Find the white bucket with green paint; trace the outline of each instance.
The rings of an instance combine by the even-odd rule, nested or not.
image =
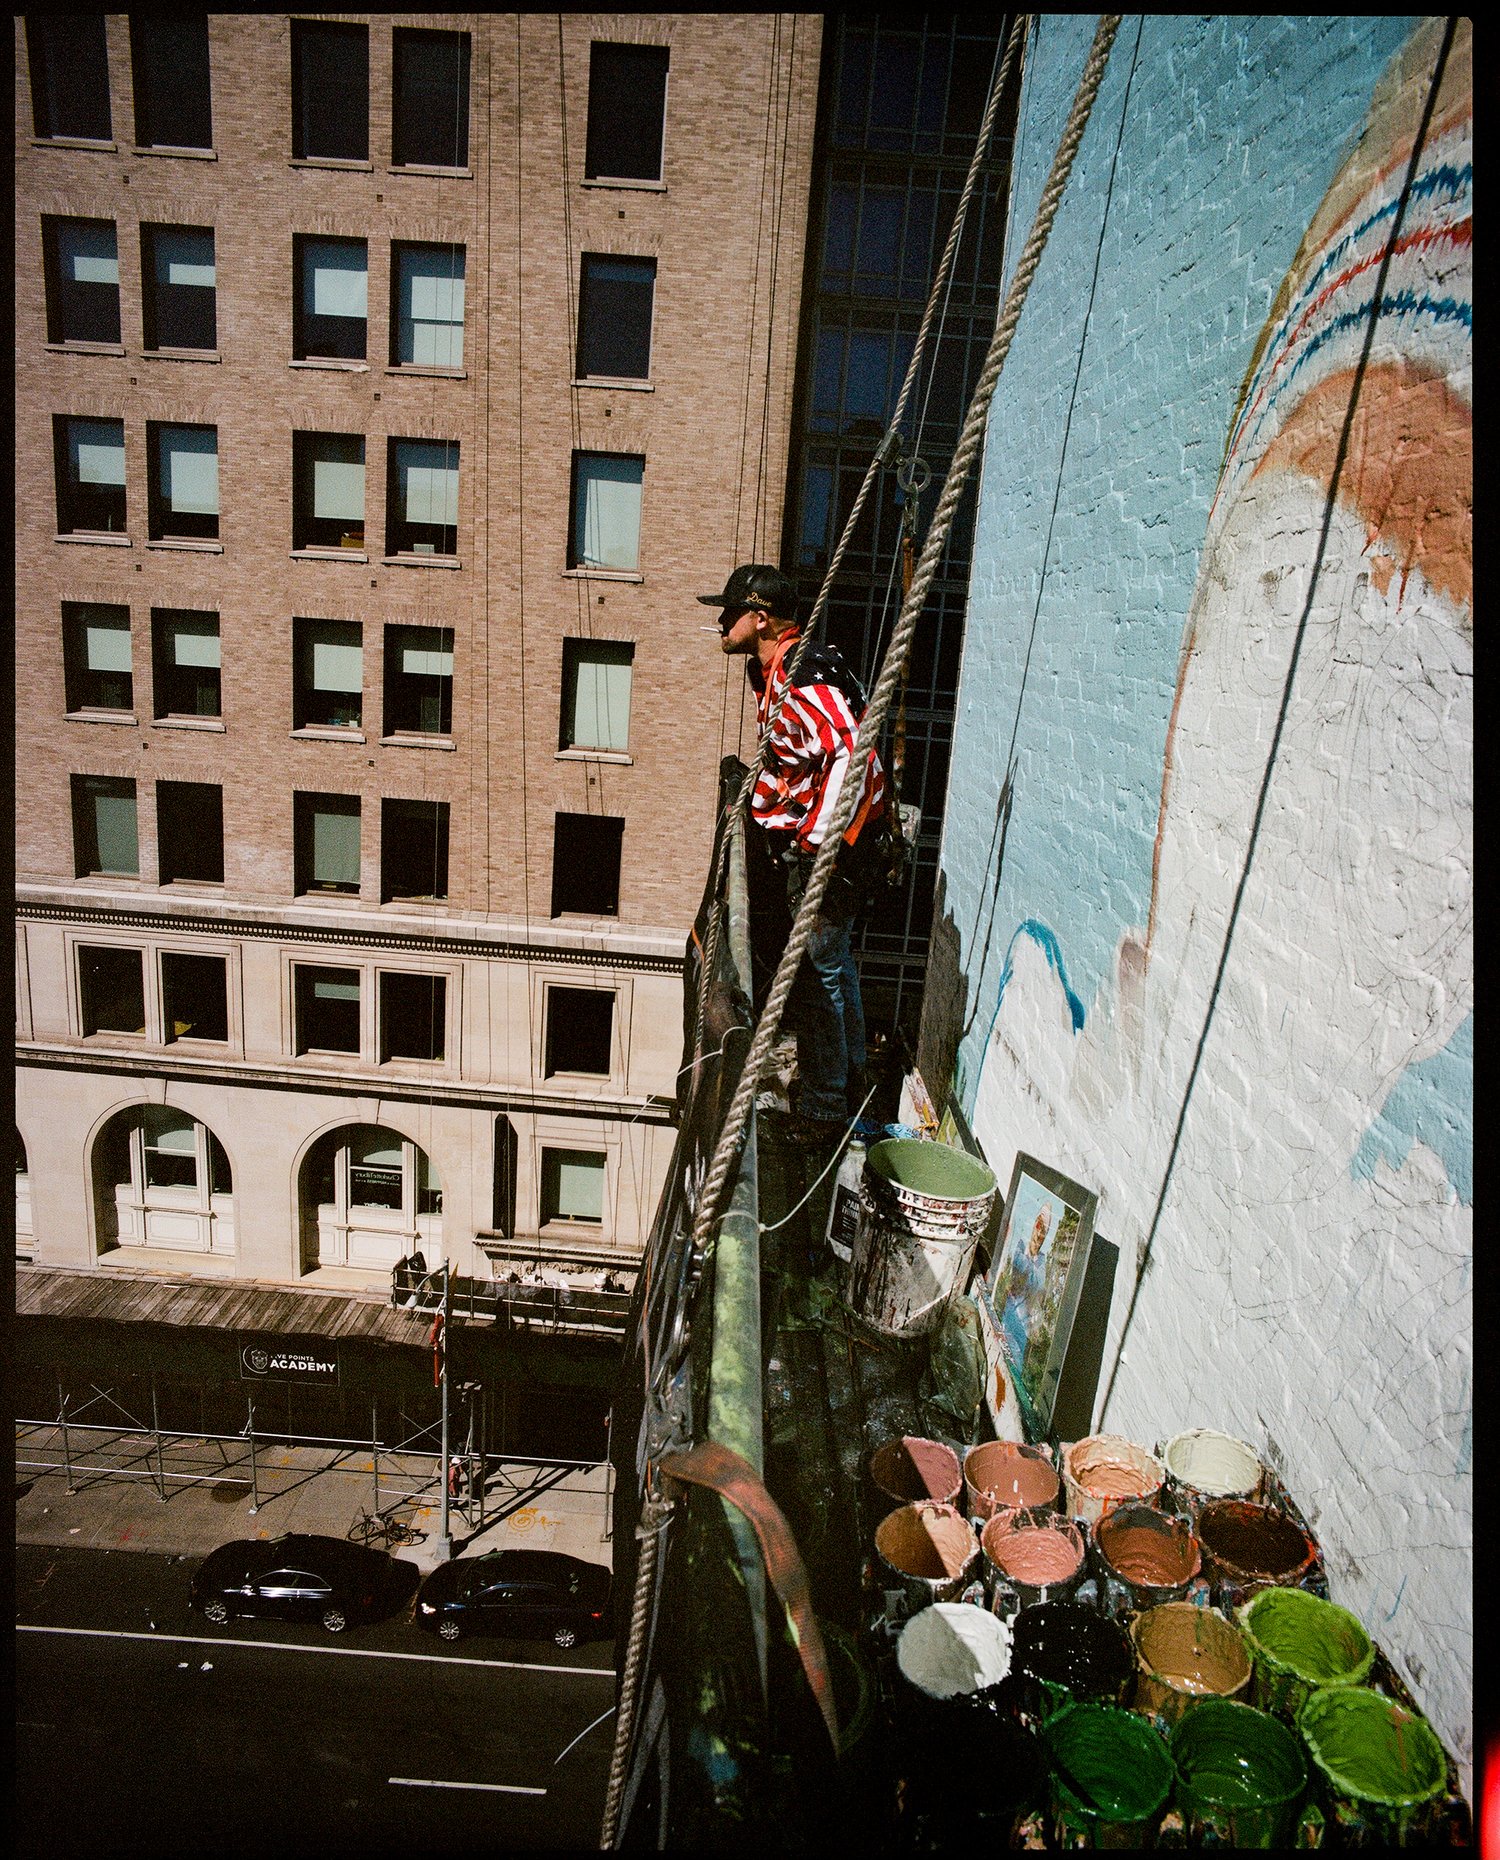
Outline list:
[[[977,1244],[991,1213],[997,1186],[994,1175],[981,1160],[953,1146],[923,1139],[894,1138],[872,1145],[866,1156],[850,1270],[848,1302],[858,1316],[884,1335],[906,1339],[933,1331],[967,1280]]]

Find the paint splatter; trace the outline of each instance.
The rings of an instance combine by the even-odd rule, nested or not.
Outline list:
[[[1401,1170],[1414,1144],[1420,1142],[1440,1158],[1462,1206],[1473,1206],[1472,1104],[1473,1100],[1473,1017],[1470,1013],[1441,1052],[1405,1068],[1361,1140],[1349,1169],[1356,1179],[1372,1179],[1377,1160],[1384,1159],[1393,1170]]]

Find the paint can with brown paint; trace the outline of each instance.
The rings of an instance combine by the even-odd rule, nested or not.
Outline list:
[[[869,1478],[884,1510],[927,1499],[957,1507],[963,1488],[963,1473],[957,1453],[945,1443],[928,1438],[905,1435],[886,1442],[871,1454],[868,1464]]]
[[[1061,1480],[1046,1448],[996,1439],[969,1448],[962,1464],[970,1518],[981,1523],[1003,1509],[1057,1510],[1061,1499]]]
[[[1094,1527],[1111,1511],[1124,1504],[1152,1501],[1161,1490],[1166,1476],[1161,1463],[1143,1448],[1122,1437],[1102,1434],[1088,1437],[1063,1448],[1062,1471],[1068,1516]]]
[[[1083,1578],[1086,1568],[1084,1539],[1079,1527],[1055,1512],[1023,1510],[997,1511],[986,1521],[979,1536],[992,1611],[1002,1617],[1011,1617],[1024,1608],[1072,1597]]]
[[[1244,1700],[1251,1680],[1251,1661],[1242,1636],[1235,1624],[1214,1610],[1179,1601],[1162,1604],[1138,1614],[1129,1626],[1138,1666],[1133,1709],[1174,1725],[1200,1698],[1215,1697]]]
[[[1205,1504],[1197,1520],[1197,1534],[1203,1551],[1204,1567],[1215,1605],[1228,1614],[1266,1587],[1299,1587],[1314,1577],[1319,1567],[1319,1548],[1310,1534],[1278,1507],[1225,1498]]]
[[[1169,1516],[1148,1505],[1134,1504],[1120,1506],[1103,1518],[1092,1534],[1091,1551],[1105,1611],[1115,1616],[1185,1599],[1201,1573],[1201,1549],[1187,1519]],[[1206,1600],[1206,1584],[1198,1583]]]
[[[980,1548],[970,1524],[954,1506],[928,1499],[896,1508],[881,1521],[874,1534],[878,1585],[886,1595],[888,1622],[894,1623],[937,1601],[957,1601],[974,1574]]]
[[[1196,1428],[1177,1434],[1158,1451],[1167,1475],[1166,1493],[1175,1508],[1196,1519],[1205,1504],[1217,1499],[1232,1498],[1252,1502],[1262,1502],[1270,1475],[1254,1449],[1243,1441],[1214,1429]]]

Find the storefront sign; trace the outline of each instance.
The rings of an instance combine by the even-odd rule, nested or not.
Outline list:
[[[238,1337],[242,1380],[251,1381],[275,1381],[337,1385],[339,1378],[338,1347],[330,1340],[318,1338],[252,1335],[241,1333]]]

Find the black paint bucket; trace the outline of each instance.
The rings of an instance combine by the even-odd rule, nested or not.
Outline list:
[[[1077,1601],[1059,1601],[1023,1609],[1013,1620],[1012,1672],[1038,1685],[1042,1704],[1050,1711],[1072,1699],[1122,1703],[1137,1671],[1133,1646],[1123,1627]]]

